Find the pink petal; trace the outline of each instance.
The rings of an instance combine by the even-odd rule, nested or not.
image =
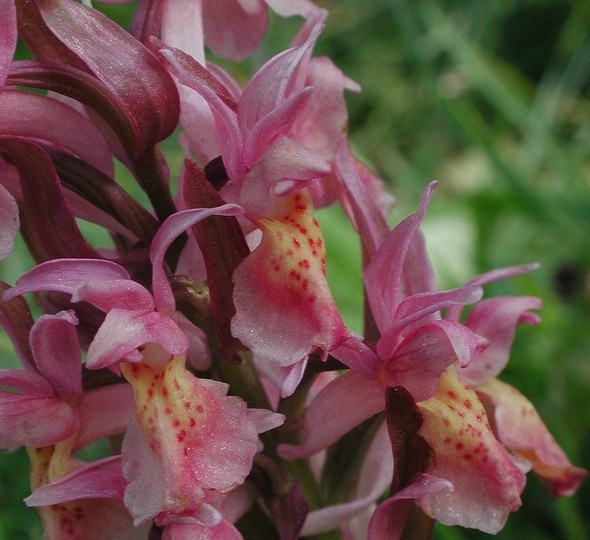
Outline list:
[[[89,347],[86,365],[89,369],[98,369],[109,366],[123,359],[129,362],[149,362],[154,366],[161,366],[168,361],[170,355],[181,354],[185,353],[188,346],[187,337],[170,318],[157,312],[146,310],[128,311],[115,308],[109,312]],[[153,344],[160,347],[158,355],[142,355],[137,349],[148,344]]]
[[[364,279],[367,297],[377,326],[382,334],[388,330],[393,320],[399,304],[404,296],[403,284],[401,280],[406,257],[412,242],[424,217],[427,205],[436,184],[432,182],[427,188],[422,198],[418,212],[408,217],[398,224],[388,235],[379,248],[378,252],[367,267],[364,273]]]
[[[4,187],[0,185],[0,260],[6,258],[12,251],[14,245],[14,241],[20,225],[18,207],[14,198]]]
[[[370,538],[376,540],[401,540],[406,524],[406,519],[412,506],[408,501],[445,490],[453,490],[452,483],[426,474],[419,474],[414,477],[412,484],[390,497],[379,505],[373,514],[369,525],[368,532]]]
[[[458,370],[460,377],[471,385],[479,385],[497,376],[504,368],[508,361],[517,326],[524,323],[535,324],[539,321],[537,316],[527,311],[531,309],[541,309],[542,303],[540,299],[533,297],[499,297],[479,302],[470,312],[465,324],[475,333],[489,340],[490,346],[475,357],[470,365]]]
[[[349,371],[336,379],[321,390],[305,411],[304,423],[300,435],[300,441],[299,445],[280,444],[278,450],[282,458],[291,460],[309,456],[325,449],[338,440],[346,433],[365,420],[383,410],[385,406],[384,390],[378,382],[367,379],[353,372]]]
[[[288,97],[284,102],[278,103],[276,107],[270,111],[251,128],[247,132],[244,142],[243,157],[245,165],[249,168],[253,166],[268,149],[274,139],[279,135],[288,135],[293,127],[293,123],[303,108],[312,98],[315,90],[311,88],[304,88]],[[306,150],[310,154],[310,148]]]
[[[265,218],[258,223],[263,232],[262,242],[238,267],[234,273],[234,301],[236,313],[232,321],[232,333],[260,359],[286,366],[292,365],[307,357],[310,352],[316,349],[326,352],[338,346],[348,335],[330,292],[325,272],[325,248],[319,225],[313,217],[311,198],[307,192],[303,191],[284,199],[284,212],[276,219]]]
[[[403,330],[411,324],[436,314],[441,310],[455,304],[469,304],[480,300],[484,292],[478,287],[462,287],[447,291],[416,294],[402,300],[399,305],[392,320],[393,324],[384,332],[377,346],[377,352],[383,359],[391,355]]]
[[[79,322],[72,313],[66,311],[53,315],[42,315],[37,321],[30,332],[30,341],[33,354],[39,373],[45,377],[54,387],[57,395],[61,398],[73,400],[78,403],[82,398],[82,375],[81,352],[75,327]]]
[[[418,432],[435,451],[434,464],[427,469],[428,474],[447,480],[453,484],[454,491],[444,491],[419,498],[416,502],[429,516],[445,525],[458,525],[481,530],[493,535],[503,527],[509,513],[518,509],[521,504],[520,495],[525,484],[525,477],[493,435],[484,409],[475,392],[457,378],[454,368],[450,367],[441,378],[437,394],[428,400],[417,404],[425,420]]]
[[[70,437],[77,427],[77,419],[69,405],[54,398],[42,397],[36,397],[0,391],[0,435],[20,444],[35,448],[53,445]]]
[[[242,540],[242,536],[236,528],[225,520],[214,526],[207,526],[195,524],[171,524],[166,526],[162,535],[162,540]]]
[[[293,76],[304,56],[314,45],[322,29],[322,25],[317,25],[314,29],[306,43],[299,47],[292,48],[280,53],[270,60],[254,75],[245,89],[240,100],[238,110],[238,122],[242,132],[247,133],[285,101],[295,89],[294,85],[296,77]]]
[[[547,486],[552,496],[573,495],[582,481],[589,474],[586,470],[574,467],[548,430],[531,403],[514,388],[498,380],[491,380],[475,389],[490,409],[493,420],[493,425],[499,439],[513,453],[532,462],[533,470]]]
[[[378,374],[378,370],[381,365],[381,361],[377,356],[374,351],[356,336],[352,336],[331,352],[331,355],[356,372],[368,378],[376,378]]]

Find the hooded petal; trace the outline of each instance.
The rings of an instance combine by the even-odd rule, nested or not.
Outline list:
[[[88,350],[88,355],[86,365],[89,369],[98,369],[109,366],[121,360],[129,362],[139,362],[148,361],[155,367],[162,367],[169,359],[170,355],[181,354],[186,352],[188,345],[187,338],[171,318],[154,311],[144,310],[127,311],[115,308],[108,313],[104,322],[100,327]],[[154,345],[159,354],[144,356],[139,352],[138,348],[144,349],[146,345]]]
[[[325,248],[320,228],[313,216],[311,199],[306,190],[284,199],[283,213],[277,213],[277,219],[266,218],[259,221],[259,225],[263,232],[261,244],[239,265],[234,274],[234,303],[237,311],[232,321],[232,333],[261,359],[289,366],[306,358],[309,353],[317,348],[325,352],[334,348],[347,337],[347,333],[330,292],[325,272]]]
[[[440,377],[447,367],[456,361],[463,364],[468,363],[474,354],[487,346],[487,343],[461,324],[448,321],[435,321],[417,327],[407,334],[390,358],[384,362],[382,376],[384,386],[403,386],[410,392],[416,401],[423,401],[433,396],[436,392]]]
[[[584,478],[588,475],[588,471],[573,466],[546,427],[531,403],[519,392],[514,388],[498,380],[491,380],[475,389],[489,411],[494,429],[500,441],[513,453],[530,461],[534,472],[548,488],[551,496],[573,495]]]
[[[425,419],[419,433],[435,451],[435,463],[426,470],[428,474],[450,481],[454,487],[454,491],[444,491],[418,498],[417,503],[429,516],[446,525],[458,525],[481,530],[493,535],[503,527],[509,513],[518,509],[521,504],[520,496],[525,484],[525,476],[513,462],[492,433],[484,408],[474,391],[459,380],[452,366],[441,377],[437,395],[417,405]]]
[[[76,318],[71,312],[61,312],[55,315],[42,315],[32,328],[30,335],[31,348],[39,373],[45,377],[54,387],[57,396],[63,399],[71,399],[79,402],[82,398],[82,374],[81,353],[75,326],[79,323]]]

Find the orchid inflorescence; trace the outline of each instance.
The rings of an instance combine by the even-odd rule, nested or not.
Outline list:
[[[69,0],[0,0],[0,258],[9,257],[19,230],[36,265],[12,285],[2,282],[0,321],[23,367],[0,370],[0,442],[5,449],[27,448],[32,493],[24,502],[38,509],[48,539],[172,539],[295,538],[331,532],[330,538],[396,539],[412,530],[415,538],[430,538],[434,521],[497,533],[518,506],[528,470],[539,476],[553,496],[573,494],[587,472],[572,466],[524,395],[496,378],[507,363],[517,326],[538,323],[538,297],[482,298],[485,284],[534,270],[534,264],[489,271],[458,288],[438,292],[420,228],[436,184],[428,185],[417,212],[391,228],[386,221],[394,202],[376,176],[350,153],[344,92],[361,90],[327,58],[312,54],[328,13],[307,0],[145,0],[138,2],[129,33],[90,5]],[[329,290],[325,243],[314,210],[339,203],[361,241],[366,312],[364,336],[346,326]],[[266,33],[268,7],[281,17],[298,16],[303,23],[289,48],[273,57],[241,88],[228,72],[207,59],[206,50],[235,63],[253,54]],[[185,159],[179,178],[171,177],[160,141],[178,139]],[[80,218],[109,232],[110,247],[93,246],[79,229]],[[75,453],[105,438],[111,454],[87,463]],[[132,195],[119,176],[131,177],[147,196],[149,209]],[[13,60],[18,37],[35,60]]]

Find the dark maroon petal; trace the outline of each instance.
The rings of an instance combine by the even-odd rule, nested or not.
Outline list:
[[[174,81],[152,53],[143,45],[124,30],[98,11],[70,0],[16,0],[20,35],[38,60],[60,61],[91,74],[100,80],[128,113],[133,123],[136,146],[134,154],[141,155],[158,141],[170,135],[178,124],[179,110],[179,100]]]
[[[15,51],[17,38],[17,31],[16,12],[13,0],[0,0],[0,20],[2,23],[0,26],[0,89],[4,87],[6,76]]]
[[[192,230],[203,254],[206,267],[208,284],[210,292],[213,319],[217,337],[226,355],[231,358],[241,346],[237,339],[233,337],[231,330],[231,320],[235,313],[233,301],[233,287],[232,277],[235,269],[249,253],[241,228],[236,218],[229,216],[212,216],[193,226]],[[185,202],[189,208],[208,208],[222,206],[225,202],[206,179],[205,174],[192,160],[186,160],[183,182]]]
[[[31,252],[39,262],[50,259],[68,257],[91,258],[101,258],[100,254],[85,240],[77,225],[74,217],[66,202],[61,184],[49,157],[38,145],[17,137],[0,137],[0,149],[8,154],[19,171],[23,198],[22,205],[22,228],[28,241]]]
[[[28,371],[35,371],[34,363],[29,343],[29,332],[33,324],[33,322],[28,305],[23,298],[14,298],[5,301],[1,299],[1,295],[11,287],[5,283],[0,281],[0,324],[8,336],[24,367]]]

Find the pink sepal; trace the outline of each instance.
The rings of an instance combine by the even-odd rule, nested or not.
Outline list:
[[[14,241],[20,225],[18,206],[13,196],[0,184],[0,260],[6,258],[12,251],[14,245]]]
[[[472,285],[483,286],[489,283],[500,280],[530,272],[536,270],[541,266],[537,263],[529,263],[531,264],[520,265],[492,270],[479,275],[467,282],[466,285]],[[445,318],[449,320],[459,321],[462,311],[462,306],[451,306],[447,311]]]
[[[388,234],[363,274],[367,297],[370,304],[372,313],[379,330],[383,335],[391,327],[391,321],[396,320],[396,311],[404,295],[402,279],[404,263],[412,242],[424,217],[426,208],[436,184],[434,181],[427,188],[422,198],[418,212],[404,219]]]
[[[374,540],[400,540],[403,534],[407,515],[411,507],[410,500],[445,490],[453,491],[453,485],[448,481],[426,474],[417,474],[410,485],[381,503],[374,512],[369,524],[368,537]]]
[[[162,366],[168,361],[171,355],[177,355],[185,353],[188,347],[187,338],[177,325],[167,316],[154,311],[144,310],[128,311],[115,308],[110,311],[98,331],[88,350],[88,355],[86,365],[89,369],[100,369],[122,360],[129,362],[149,362],[153,367]],[[147,344],[153,344],[158,345],[163,349],[161,354],[153,354],[145,357],[136,349]]]
[[[40,397],[55,397],[55,390],[53,386],[44,376],[32,371],[26,371],[18,369],[0,369],[0,386],[8,387],[28,395]]]
[[[309,512],[307,517],[301,535],[312,535],[346,526],[348,521],[365,510],[370,508],[386,491],[390,484],[393,473],[393,461],[391,453],[391,445],[386,427],[384,424],[377,432],[366,453],[359,476],[359,480],[353,496],[348,501]]]
[[[63,292],[67,294],[72,294],[75,288],[81,284],[88,282],[96,283],[100,281],[107,282],[118,279],[131,279],[125,269],[117,264],[106,260],[96,259],[56,259],[41,263],[18,279],[13,288],[5,292],[4,300],[30,292],[50,291]]]
[[[247,2],[236,0],[217,0],[213,2],[203,2],[204,38],[206,44],[216,55],[239,62],[254,52],[264,37],[267,24],[267,12],[263,0],[251,0]]]
[[[150,254],[153,267],[153,288],[157,309],[162,312],[168,314],[174,311],[175,303],[169,283],[163,266],[165,253],[170,245],[178,236],[198,222],[210,216],[233,216],[243,213],[242,208],[234,204],[228,204],[215,208],[203,208],[180,211],[167,218],[158,231],[152,243]]]
[[[389,231],[389,227],[386,220],[386,213],[378,203],[379,197],[365,184],[346,139],[337,146],[334,162],[334,170],[336,177],[342,186],[344,196],[342,200],[343,206],[355,228],[360,235],[369,260],[373,258]],[[382,185],[378,192],[383,192]]]
[[[108,457],[88,464],[78,468],[66,476],[56,481],[38,488],[34,493],[25,499],[26,506],[46,506],[81,499],[118,499],[122,500],[126,484],[121,468],[121,455]]]
[[[523,395],[514,388],[498,380],[492,380],[476,388],[477,393],[482,397],[492,416],[494,429],[499,439],[512,453],[531,462],[533,471],[547,487],[552,497],[575,494],[582,480],[588,476],[588,471],[573,466],[563,451],[549,432],[533,406]]]
[[[535,324],[539,323],[539,317],[527,310],[534,309],[541,309],[542,301],[535,297],[497,297],[492,299],[481,301],[472,308],[465,323],[467,327],[475,333],[487,339],[490,345],[487,349],[474,357],[470,365],[458,370],[459,376],[472,386],[481,384],[497,376],[505,367],[509,359],[510,351],[515,335],[516,327],[520,324]]]
[[[285,420],[285,415],[264,409],[254,409],[250,408],[246,410],[248,419],[251,422],[258,433],[262,433],[276,428],[282,425]]]
[[[89,281],[75,288],[72,293],[72,302],[86,301],[105,312],[107,312],[114,308],[126,310],[154,310],[154,299],[147,289],[138,283],[130,279],[114,279],[106,281],[101,281],[89,279]]]
[[[353,428],[384,409],[385,401],[383,389],[379,383],[361,376],[349,370],[322,389],[307,408],[305,413],[304,424],[300,434],[300,445],[281,444],[278,448],[279,454],[284,458],[290,460],[310,456],[328,447]]]
[[[72,451],[76,451],[100,439],[124,433],[134,412],[134,406],[133,391],[130,385],[122,383],[110,385],[86,391],[83,399],[78,409],[80,416],[80,426],[74,446]]]

